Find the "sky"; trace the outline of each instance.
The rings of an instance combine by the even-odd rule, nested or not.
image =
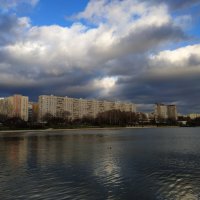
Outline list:
[[[36,101],[39,95],[50,94],[80,98],[92,98],[125,101],[136,103],[139,111],[153,111],[153,105],[158,102],[177,105],[179,113],[200,113],[200,0],[194,0],[72,0],[0,0],[0,97],[8,96],[14,94],[21,94],[29,96],[31,100]]]

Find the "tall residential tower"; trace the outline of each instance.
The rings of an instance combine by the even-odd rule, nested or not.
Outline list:
[[[177,120],[177,109],[176,105],[170,105],[160,104],[156,104],[155,107],[155,117],[158,119],[166,120],[167,119],[173,120]]]

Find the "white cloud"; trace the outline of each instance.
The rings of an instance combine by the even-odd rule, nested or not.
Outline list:
[[[158,26],[162,26],[162,25],[170,22],[171,18],[169,14],[167,6],[165,4],[151,5],[134,0],[116,1],[103,0],[101,1],[90,1],[86,9],[82,13],[77,14],[76,19],[85,19],[89,21],[98,25],[105,24],[111,26],[114,30],[116,35],[120,34],[120,36],[124,36],[129,34],[129,32],[139,28],[142,26],[151,26],[149,25]]]
[[[105,89],[110,89],[114,87],[116,83],[117,79],[116,77],[104,77],[104,78],[96,80],[95,79],[96,83],[97,84],[101,87],[103,87]]]
[[[185,57],[176,52],[168,53],[164,51],[157,54],[150,59],[148,58],[149,52],[154,52],[158,50],[161,45],[183,39],[184,34],[180,26],[174,22],[166,5],[162,4],[157,5],[157,6],[134,0],[117,1],[91,1],[83,12],[76,15],[76,21],[69,27],[63,27],[58,25],[44,26],[32,26],[29,18],[21,18],[17,19],[17,26],[12,23],[11,32],[8,38],[15,38],[14,42],[4,43],[0,48],[0,84],[9,87],[15,86],[20,88],[24,85],[27,89],[31,86],[38,87],[36,93],[47,92],[51,91],[51,93],[59,91],[59,94],[66,95],[72,94],[77,96],[83,94],[88,96],[92,93],[97,96],[107,96],[115,93],[120,83],[119,80],[120,75],[124,78],[124,82],[128,82],[127,76],[130,80],[138,80],[139,74],[146,74],[148,66],[150,70],[159,68],[159,59],[161,63],[166,56],[167,60],[174,64],[173,57],[175,53],[179,59],[184,62]],[[84,19],[96,24],[93,26],[81,23],[78,19]],[[134,91],[129,89],[127,96],[124,91],[119,90],[128,98]],[[7,28],[2,35],[8,33]],[[132,81],[129,86],[137,83]]]
[[[191,45],[184,47],[179,48],[174,50],[168,50],[162,51],[158,54],[151,57],[150,59],[152,63],[153,66],[158,66],[156,67],[167,69],[167,70],[171,68],[181,69],[185,68],[189,70],[191,70],[192,66],[194,68],[199,68],[200,70],[200,53],[199,55],[200,49],[200,44],[195,44],[197,45]]]
[[[49,26],[31,27],[28,18],[20,18],[18,22],[29,28],[18,43],[7,45],[3,50],[8,54],[10,60],[26,66],[36,66],[40,68],[40,71],[45,71],[49,73],[56,74],[62,73],[67,70],[78,68],[92,69],[104,65],[104,63],[111,59],[126,55],[124,54],[137,53],[143,51],[147,51],[164,40],[170,38],[170,33],[162,38],[158,38],[156,34],[164,27],[173,30],[173,24],[165,5],[160,5],[158,9],[154,6],[150,7],[144,3],[139,3],[136,1],[129,0],[125,1],[116,1],[108,3],[107,1],[91,1],[83,13],[78,14],[79,17],[84,16],[93,17],[97,16],[103,20],[102,18],[106,18],[103,24],[99,22],[97,28],[91,28],[79,23],[75,23],[70,27],[63,27],[56,25]],[[148,32],[150,28],[151,32]]]

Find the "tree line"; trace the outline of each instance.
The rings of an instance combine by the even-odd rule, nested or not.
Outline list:
[[[81,118],[77,118],[72,120],[68,111],[61,112],[56,114],[56,116],[49,113],[45,114],[42,119],[42,122],[38,122],[38,116],[32,116],[28,122],[23,121],[20,117],[9,117],[3,114],[0,114],[0,129],[31,129],[54,128],[70,128],[95,126],[96,127],[118,126],[122,127],[125,126],[158,125],[156,126],[175,125],[179,125],[178,121],[168,119],[166,120],[155,118],[148,119],[145,113],[128,112],[117,110],[110,110],[98,114],[96,117],[88,116],[84,116]],[[179,120],[186,120],[186,126],[200,126],[200,118],[193,119],[187,118],[182,119],[179,116]]]
[[[49,113],[43,116],[43,121],[47,123],[49,125],[57,125],[55,124],[62,125],[82,125],[101,126],[123,126],[140,124],[142,121],[143,123],[148,120],[147,119],[146,115],[142,113],[128,112],[117,110],[110,110],[98,114],[96,117],[88,116],[84,116],[81,118],[77,118],[72,120],[70,117],[70,113],[68,112],[63,113],[65,114],[54,116]]]
[[[46,128],[50,127],[61,128],[67,127],[86,126],[133,126],[147,123],[147,119],[146,115],[142,113],[128,112],[117,110],[109,110],[111,111],[106,111],[98,114],[95,118],[91,116],[84,116],[81,118],[77,118],[72,120],[69,112],[65,111],[61,113],[57,113],[56,116],[52,115],[51,113],[47,113],[43,116],[42,121],[43,122],[38,122],[38,120],[35,116],[30,118],[28,122],[23,121],[20,117],[14,117],[10,118],[5,115],[0,114],[0,122],[2,126],[14,128]]]

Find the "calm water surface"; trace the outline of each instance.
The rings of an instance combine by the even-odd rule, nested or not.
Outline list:
[[[47,132],[36,132],[0,134],[0,199],[5,200],[20,199],[18,200],[41,199],[46,199],[59,200],[63,199],[112,200],[123,200],[127,199],[146,200],[195,200],[200,199],[200,128],[163,128],[161,129],[132,129],[110,130],[94,130]]]

